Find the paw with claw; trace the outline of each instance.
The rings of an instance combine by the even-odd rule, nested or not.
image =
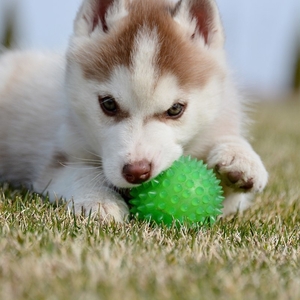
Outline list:
[[[208,157],[207,163],[209,167],[214,169],[217,175],[221,180],[223,184],[239,192],[254,192],[252,193],[261,192],[264,188],[268,179],[268,174],[259,156],[254,151],[248,143],[242,141],[241,143],[235,142],[231,142],[220,144],[212,149]]]

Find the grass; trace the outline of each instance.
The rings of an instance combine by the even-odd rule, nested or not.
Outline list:
[[[0,188],[0,299],[132,299],[281,299],[300,299],[300,123],[299,118],[300,102],[260,105],[255,116],[257,122],[253,127],[254,147],[261,155],[270,173],[270,181],[264,193],[258,196],[253,207],[242,216],[235,216],[219,222],[210,229],[180,229],[156,227],[134,221],[121,225],[104,225],[91,218],[74,217],[61,207],[55,207],[41,200],[37,195],[24,191],[14,190],[5,185]]]

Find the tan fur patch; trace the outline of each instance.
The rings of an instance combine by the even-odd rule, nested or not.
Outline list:
[[[53,168],[61,168],[65,166],[67,164],[68,160],[67,156],[63,153],[62,152],[59,152],[55,153],[52,159],[51,166]]]
[[[105,37],[99,38],[98,42],[94,39],[90,39],[81,46],[71,53],[71,58],[75,59],[82,67],[86,78],[95,79],[101,81],[106,81],[115,66],[122,65],[132,69],[132,55],[134,55],[135,38],[138,32],[142,28],[148,28],[149,31],[156,30],[159,42],[159,53],[157,54],[155,63],[159,76],[170,73],[175,75],[178,79],[179,83],[182,87],[188,87],[203,86],[211,76],[212,72],[218,67],[215,61],[206,49],[202,50],[196,46],[192,38],[188,38],[178,24],[173,20],[170,6],[163,1],[147,0],[149,1],[133,1],[128,8],[129,15],[124,18],[116,29],[112,29]]]

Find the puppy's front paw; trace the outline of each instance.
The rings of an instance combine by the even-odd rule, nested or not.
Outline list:
[[[101,221],[108,222],[114,221],[120,223],[124,222],[129,215],[129,211],[128,207],[124,201],[124,200],[110,193],[109,197],[103,198],[103,194],[99,199],[86,199],[79,201],[74,200],[73,207],[76,213],[80,213],[84,212],[87,216],[90,212],[94,215],[97,214],[100,218]]]
[[[261,192],[267,183],[268,175],[260,158],[246,142],[240,143],[233,142],[231,143],[227,143],[221,144],[212,149],[208,157],[208,161],[207,162],[209,167],[214,169],[217,175],[224,184],[236,190],[244,192]]]

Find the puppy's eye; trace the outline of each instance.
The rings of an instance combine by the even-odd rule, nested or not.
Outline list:
[[[102,97],[100,96],[98,97],[100,105],[100,106],[104,113],[109,116],[114,116],[118,113],[119,107],[118,109],[118,105],[114,98],[111,96],[106,96]]]
[[[185,109],[185,105],[180,103],[176,103],[168,110],[167,110],[166,114],[168,118],[176,119],[182,116],[183,113]]]

